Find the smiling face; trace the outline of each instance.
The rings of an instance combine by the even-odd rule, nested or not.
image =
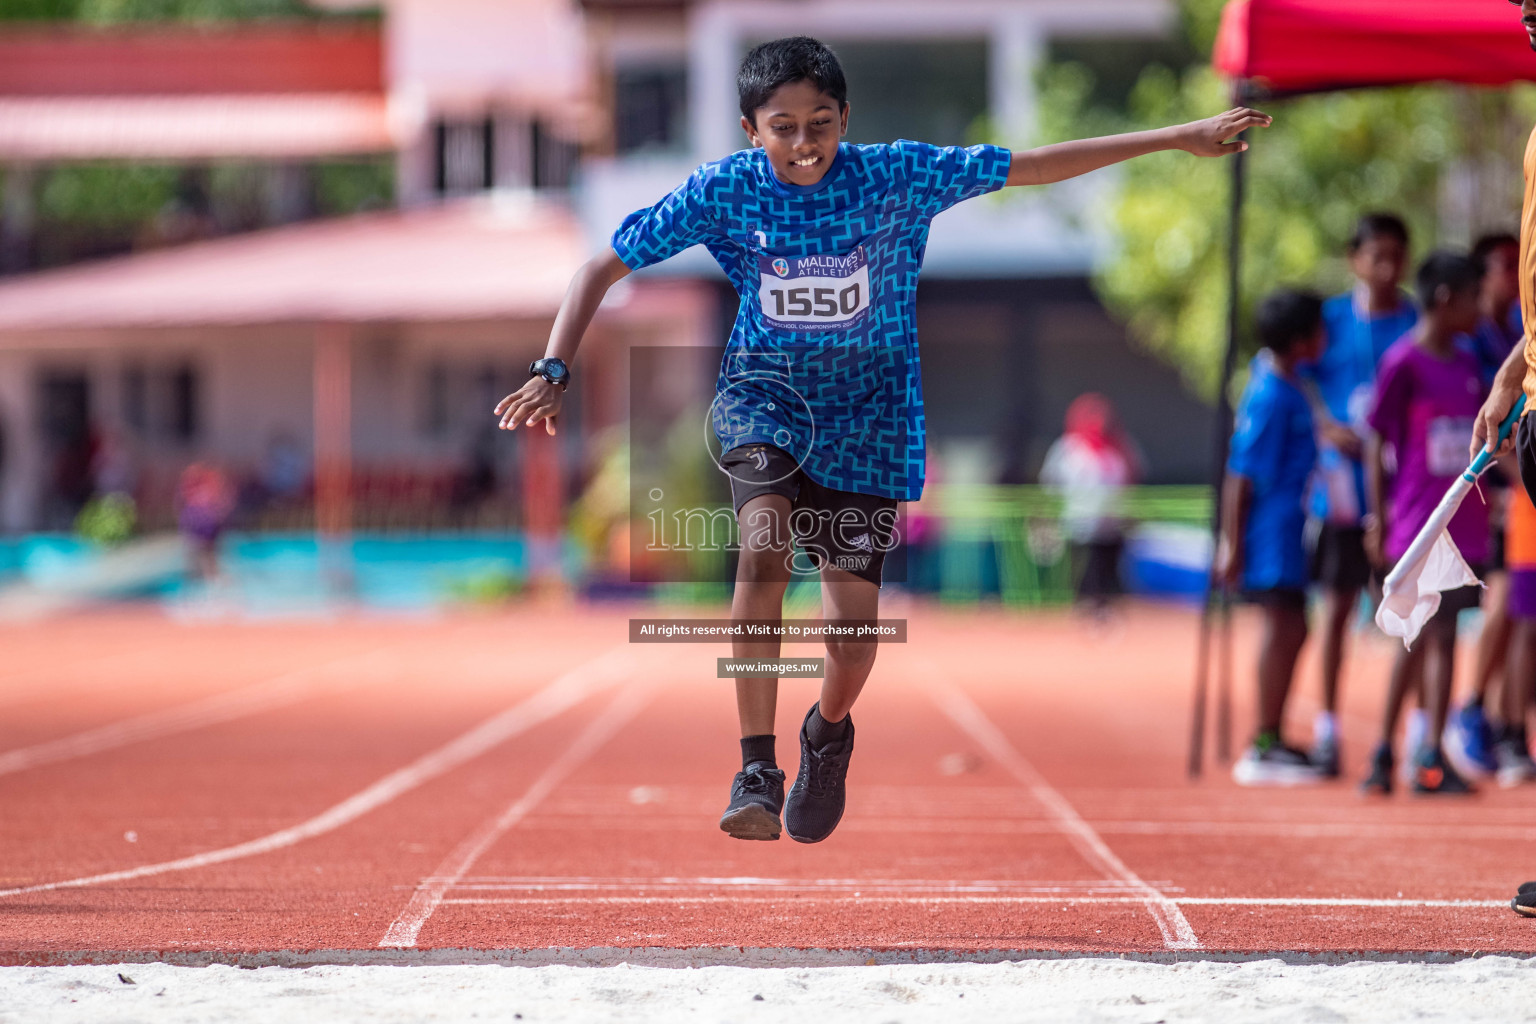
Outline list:
[[[752,145],[764,149],[774,172],[781,181],[801,186],[817,185],[831,167],[841,138],[846,132],[849,108],[818,88],[808,79],[783,84],[771,94],[766,103],[755,109],[753,119],[742,117],[741,124]]]
[[[1527,33],[1528,40],[1533,50],[1536,50],[1536,0],[1524,0],[1521,4],[1521,14],[1522,24]]]

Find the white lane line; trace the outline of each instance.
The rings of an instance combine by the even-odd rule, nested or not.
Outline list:
[[[1512,826],[1457,826],[1359,825],[1211,822],[1091,821],[1089,825],[1102,836],[1256,836],[1289,839],[1335,839],[1369,841],[1392,839],[1455,842],[1485,841],[1536,842],[1536,828]],[[839,832],[892,833],[1017,834],[1021,835],[1060,834],[1060,826],[1053,821],[1020,819],[1016,821],[938,817],[926,819],[910,818],[847,818],[838,826]],[[678,831],[697,821],[698,813],[624,817],[616,815],[605,820],[605,830],[644,831]],[[550,831],[588,829],[590,821],[572,808],[545,807],[522,827]]]
[[[339,693],[370,680],[365,671],[373,664],[385,661],[390,652],[375,650],[339,658],[321,665],[291,670],[230,692],[218,694],[182,706],[149,713],[35,745],[0,752],[0,775],[99,753],[135,743],[223,723],[257,713],[297,703],[321,690],[324,675],[344,672],[353,665],[352,675],[332,682],[327,689]]]
[[[750,877],[700,877],[618,878],[542,876],[465,878],[451,884],[452,891],[609,891],[634,892],[648,890],[746,889],[756,892],[877,892],[958,894],[963,893],[1063,893],[1074,892],[1098,895],[1133,891],[1127,883],[1113,881],[997,880],[954,881],[948,880],[854,879],[797,879]]]
[[[384,777],[354,795],[305,822],[247,842],[170,861],[72,879],[0,890],[0,897],[131,880],[199,868],[276,851],[332,831],[384,805],[427,782],[491,750],[508,739],[558,715],[594,694],[633,674],[634,655],[624,645],[568,671],[532,695],[435,750]]]
[[[1104,842],[1100,836],[1016,749],[968,695],[956,687],[945,684],[928,691],[938,707],[1018,780],[1057,822],[1062,832],[1085,859],[1105,873],[1138,889],[1163,938],[1166,947],[1172,949],[1199,949],[1200,942],[1178,905],[1137,876]]]
[[[836,895],[801,897],[795,900],[795,906],[824,903],[869,903],[915,905],[949,904],[964,905],[1047,905],[1065,906],[1085,904],[1132,906],[1143,905],[1146,901],[1140,896],[1046,895],[993,896],[909,896],[876,893],[869,895]],[[1464,900],[1252,898],[1178,897],[1169,901],[1182,906],[1301,908],[1409,909],[1508,909],[1510,900]],[[784,904],[785,897],[702,894],[693,896],[642,896],[472,897],[443,899],[443,905],[553,905],[588,904],[593,905]]]
[[[434,873],[420,884],[406,906],[391,924],[378,944],[380,948],[407,948],[415,946],[421,930],[447,894],[491,845],[520,821],[563,780],[600,748],[642,708],[651,696],[651,685],[643,683],[623,688],[605,710],[587,726],[529,787],[500,814],[486,821],[450,852]]]

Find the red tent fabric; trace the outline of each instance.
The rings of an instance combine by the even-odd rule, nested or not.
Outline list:
[[[1233,78],[1248,82],[1258,95],[1278,96],[1335,89],[1442,81],[1481,85],[1497,85],[1536,79],[1536,61],[1520,21],[1520,8],[1499,0],[1234,0],[1225,7],[1213,54],[1215,69]]]

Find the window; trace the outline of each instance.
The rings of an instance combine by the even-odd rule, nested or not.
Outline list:
[[[685,67],[619,69],[615,78],[615,150],[621,154],[647,149],[662,150],[682,148],[686,143],[687,76]]]
[[[43,437],[55,447],[81,443],[89,435],[91,410],[89,381],[84,373],[68,371],[45,371],[39,380],[38,397],[39,424]]]
[[[566,189],[572,184],[580,148],[574,143],[553,133],[541,122],[535,122],[533,136],[533,184],[536,189]]]
[[[469,120],[439,120],[435,126],[435,188],[439,195],[464,195],[490,188],[495,179],[495,124],[491,118]]]
[[[201,428],[200,377],[195,368],[187,364],[152,366],[137,364],[125,368],[123,375],[123,417],[127,426],[141,438],[186,444],[197,439]]]
[[[519,374],[508,368],[484,364],[455,364],[433,363],[425,366],[422,378],[420,428],[424,435],[437,438],[457,436],[467,430],[474,431],[496,422],[489,412],[501,398],[517,389],[527,380],[526,371]]]
[[[441,196],[464,196],[494,188],[499,182],[524,184],[531,182],[534,188],[564,189],[570,187],[580,150],[576,144],[551,131],[545,123],[535,122],[529,132],[525,123],[508,118],[500,121],[489,117],[466,120],[439,120],[434,127],[435,153],[434,190]],[[517,135],[526,131],[531,141],[525,144]],[[498,166],[498,148],[502,165]]]

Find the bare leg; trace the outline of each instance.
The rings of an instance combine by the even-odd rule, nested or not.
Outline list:
[[[1524,727],[1533,691],[1536,687],[1536,620],[1521,620],[1513,623],[1509,660],[1505,676],[1504,699],[1503,708],[1506,722],[1513,728]]]
[[[1339,684],[1343,661],[1347,628],[1356,608],[1360,593],[1359,589],[1327,589],[1324,602],[1324,617],[1321,656],[1323,710],[1332,713],[1337,712]]]
[[[1513,723],[1515,719],[1513,712],[1504,707],[1505,702],[1501,701],[1501,687],[1497,685],[1504,676],[1507,656],[1511,645],[1511,621],[1508,615],[1509,575],[1506,571],[1489,575],[1483,600],[1484,618],[1483,629],[1478,641],[1472,689],[1472,699],[1482,703],[1488,716],[1495,719],[1506,718]]]
[[[765,494],[747,501],[738,512],[742,543],[732,604],[732,620],[782,621],[784,594],[791,575],[790,562],[792,548],[789,530],[790,501],[781,495]],[[736,678],[738,713],[742,737],[768,735],[774,733],[778,678]],[[780,655],[781,642],[776,636],[766,639],[733,638],[733,656],[739,659],[776,658]]]
[[[1383,712],[1380,743],[1388,747],[1392,745],[1404,701],[1408,694],[1419,690],[1423,669],[1425,646],[1422,633],[1419,641],[1412,649],[1399,650],[1389,676],[1389,689]]]
[[[835,723],[846,717],[859,695],[873,666],[878,647],[875,641],[829,639],[826,644],[828,657],[820,698],[820,714],[826,721]],[[831,566],[823,566],[821,573],[824,616],[829,619],[872,621],[878,617],[878,585]]]
[[[1258,729],[1260,733],[1272,732],[1278,735],[1282,728],[1285,704],[1293,682],[1295,666],[1308,634],[1306,615],[1304,607],[1275,603],[1264,607],[1264,631],[1261,643],[1258,671],[1259,705]]]
[[[1444,616],[1437,615],[1427,622],[1418,642],[1425,649],[1422,691],[1423,703],[1430,716],[1430,728],[1426,741],[1429,746],[1438,749],[1445,726],[1453,684],[1456,637],[1456,618],[1451,615]]]

